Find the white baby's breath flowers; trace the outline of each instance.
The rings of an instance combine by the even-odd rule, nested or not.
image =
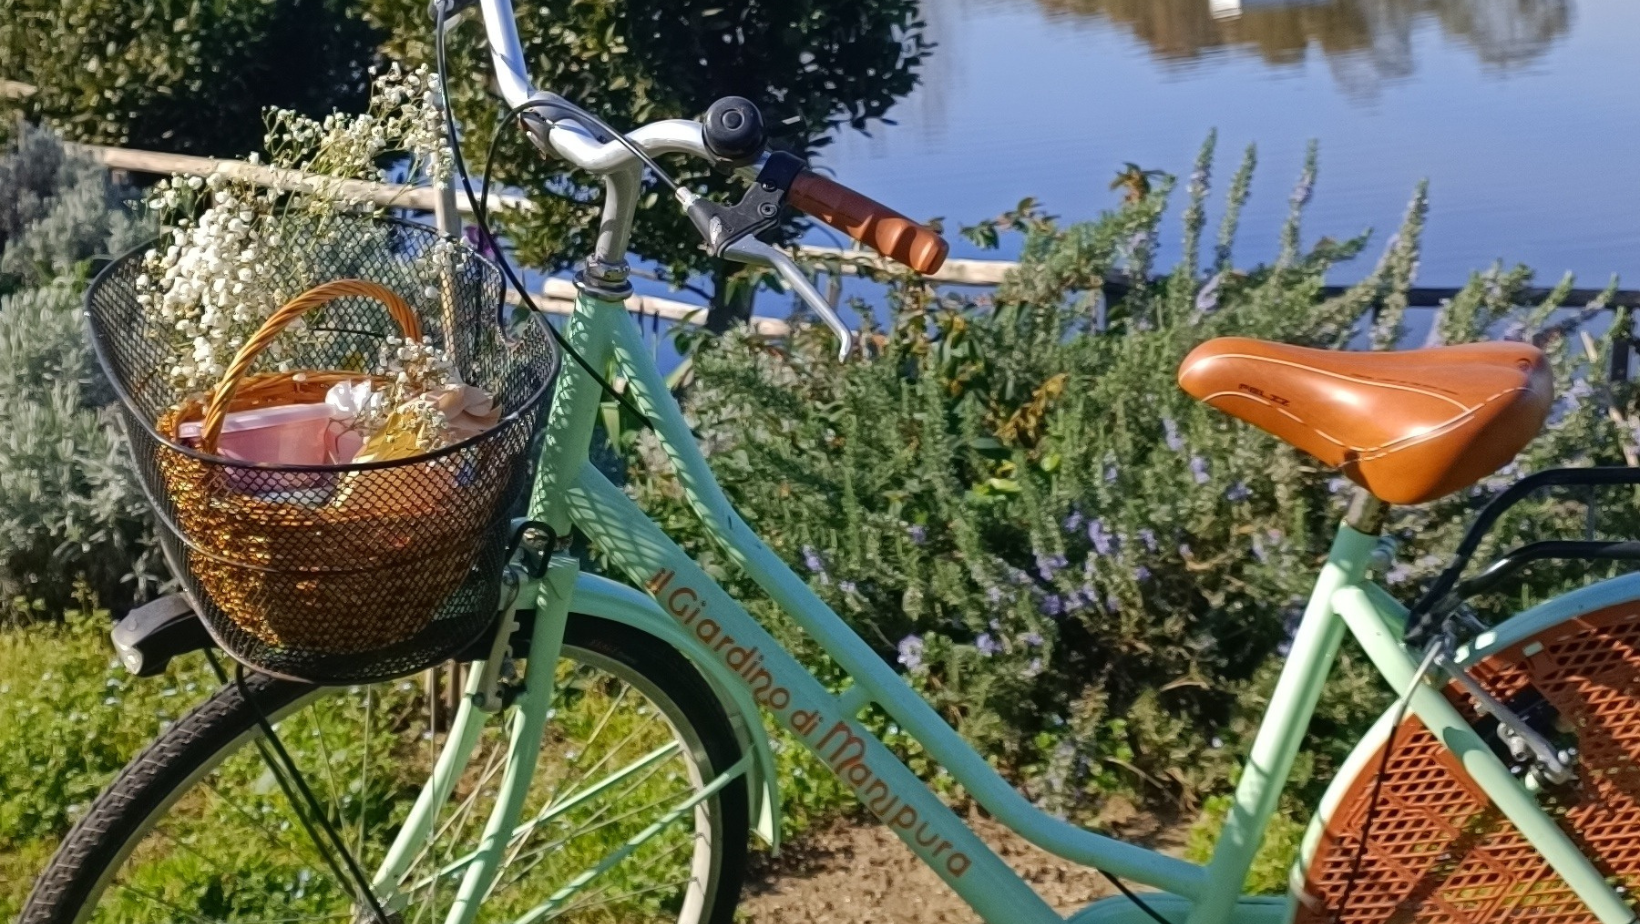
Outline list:
[[[377,364],[372,371],[381,383],[351,396],[355,414],[349,427],[368,439],[381,431],[391,418],[395,418],[395,425],[412,429],[418,444],[429,450],[444,445],[443,435],[448,423],[436,404],[436,393],[452,384],[459,384],[460,378],[448,354],[426,337],[419,341],[391,336],[381,346]]]
[[[362,204],[347,197],[345,181],[382,178],[378,163],[386,156],[409,154],[411,175],[423,171],[437,179],[447,176],[451,163],[445,143],[437,77],[424,67],[409,72],[395,65],[374,77],[369,112],[355,116],[332,114],[319,121],[290,110],[270,109],[266,117],[269,166],[314,176],[296,195],[262,188],[219,172],[206,178],[177,176],[154,185],[145,202],[166,228],[159,243],[147,253],[136,286],[139,305],[171,335],[172,353],[165,369],[173,385],[187,395],[213,389],[239,349],[280,305],[298,293],[285,291],[281,279],[304,275],[290,271],[307,259],[296,245],[311,238],[317,220],[358,209]],[[264,354],[272,367],[292,369],[286,338],[301,336],[305,325],[298,320]],[[429,270],[454,266],[455,252],[436,247],[428,254]],[[425,285],[421,292],[402,294],[432,299],[438,294]],[[437,276],[416,266],[418,277]]]

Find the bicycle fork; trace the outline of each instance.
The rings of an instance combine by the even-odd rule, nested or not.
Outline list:
[[[539,595],[523,683],[511,715],[506,763],[496,800],[475,851],[430,874],[439,879],[461,872],[461,879],[445,924],[470,924],[492,886],[519,821],[539,757],[549,708],[555,693],[555,675],[579,564],[571,556],[552,559]],[[400,882],[432,839],[440,808],[446,804],[470,761],[489,714],[479,705],[489,671],[477,664],[469,672],[463,700],[431,775],[371,884],[390,911],[402,911],[410,902],[418,884],[403,886]]]

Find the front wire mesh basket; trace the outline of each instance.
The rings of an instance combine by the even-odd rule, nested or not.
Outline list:
[[[461,380],[492,395],[502,410],[496,426],[450,447],[408,459],[351,465],[275,466],[237,462],[202,453],[173,439],[177,407],[201,402],[175,385],[168,371],[175,360],[174,332],[139,303],[137,279],[143,273],[144,247],[113,261],[93,282],[85,298],[94,348],[121,401],[122,418],[142,485],[156,512],[162,548],[214,639],[233,657],[262,672],[325,685],[372,682],[414,673],[452,657],[482,634],[496,616],[511,519],[529,483],[530,453],[548,405],[559,358],[543,321],[536,319],[505,332],[496,319],[503,288],[497,267],[421,224],[334,215],[270,256],[268,289],[297,294],[343,279],[373,283],[405,298],[423,335],[449,355]],[[361,381],[388,338],[402,335],[400,326],[378,300],[354,295],[336,298],[306,316],[301,336],[283,335],[281,361],[295,369],[357,372]],[[275,359],[266,356],[253,365],[251,379],[276,380]],[[324,400],[316,383],[302,401]]]

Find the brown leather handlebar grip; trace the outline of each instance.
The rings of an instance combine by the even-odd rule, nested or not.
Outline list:
[[[949,245],[939,234],[884,205],[832,180],[804,170],[794,178],[788,192],[788,201],[795,208],[839,230],[883,255],[923,274],[930,274],[938,270],[945,260]]]

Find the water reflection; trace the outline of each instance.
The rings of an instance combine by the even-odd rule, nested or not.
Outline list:
[[[1500,69],[1515,69],[1535,60],[1570,30],[1572,0],[1037,0],[1051,14],[1102,18],[1127,28],[1165,62],[1187,65],[1224,49],[1251,51],[1273,66],[1296,65],[1318,50],[1348,89],[1370,92],[1380,81],[1410,76],[1414,69],[1412,36],[1426,22],[1436,23],[1447,38],[1472,50],[1485,65]]]

